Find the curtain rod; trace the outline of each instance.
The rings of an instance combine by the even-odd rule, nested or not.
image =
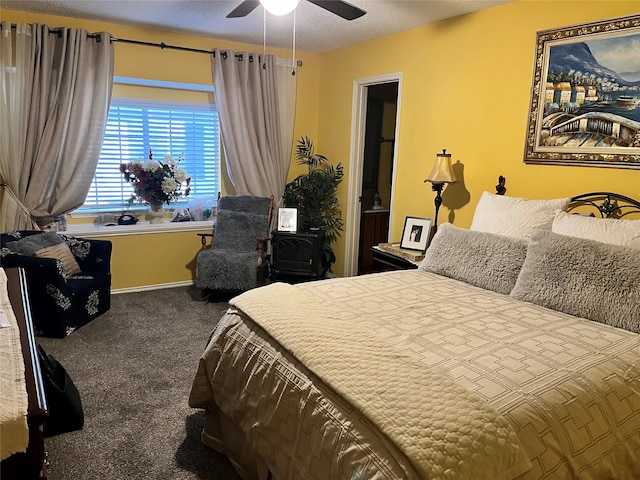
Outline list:
[[[158,47],[162,49],[170,49],[200,53],[210,54],[215,56],[215,50],[207,50],[188,47],[166,44],[163,42],[158,43],[120,38],[111,36],[110,41],[112,42],[118,42],[137,45]],[[100,34],[87,34],[88,38],[93,38],[100,42],[101,38]],[[60,34],[62,27],[55,29],[49,29],[50,33],[55,33]],[[298,67],[303,65],[303,61],[299,60],[296,62]],[[235,54],[236,58],[242,59],[244,55],[240,54]],[[16,24],[11,24],[11,28],[16,28]]]
[[[166,44],[163,42],[158,43],[127,39],[115,37],[112,36],[110,40],[113,44],[113,42],[118,42],[146,46],[151,46],[158,47],[162,49],[170,49],[200,53],[213,54],[215,57],[215,50],[207,50]]]
[[[193,52],[198,53],[203,53],[210,54],[215,56],[215,49],[207,50],[181,46],[175,45],[166,44],[163,42],[158,43],[127,39],[115,37],[111,36],[111,42],[119,42],[138,45],[158,47],[162,49],[170,49]],[[236,54],[235,57],[241,59],[243,58],[243,54]],[[297,66],[302,66],[303,62],[300,60],[297,61]],[[227,55],[224,51],[222,55]]]

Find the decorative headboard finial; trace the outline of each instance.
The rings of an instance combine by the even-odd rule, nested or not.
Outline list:
[[[506,193],[506,189],[504,185],[506,181],[505,177],[501,175],[498,178],[498,185],[496,185],[496,193],[499,195],[503,195]]]
[[[578,195],[571,198],[571,202],[566,210],[570,212],[579,207],[587,207],[591,210],[595,210],[597,213],[591,211],[590,216],[594,216],[598,215],[602,218],[622,218],[628,215],[632,215],[637,216],[640,211],[640,201],[631,198],[620,194],[604,191],[606,192],[594,192]]]

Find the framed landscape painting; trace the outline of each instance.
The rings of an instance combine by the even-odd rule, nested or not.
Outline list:
[[[640,14],[609,20],[538,32],[536,38],[536,53],[524,158],[525,163],[538,164],[579,165],[640,169]]]

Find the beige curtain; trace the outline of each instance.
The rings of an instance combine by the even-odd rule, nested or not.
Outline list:
[[[11,26],[3,22],[0,48],[3,74],[1,78],[4,97],[0,103],[0,126],[2,142],[0,149],[0,177],[22,205],[22,209],[5,205],[6,192],[0,210],[0,225],[3,231],[34,227],[24,210],[40,225],[46,224],[52,217],[72,210],[82,205],[89,189],[98,160],[111,96],[113,73],[113,47],[108,33],[91,34],[82,29],[60,28],[52,29],[46,25],[32,24],[17,24],[15,31],[15,63],[5,52],[12,50]],[[19,125],[8,128],[6,119],[20,118]]]
[[[0,181],[5,187],[0,189],[0,233],[21,228],[31,229],[35,227],[28,212],[15,196],[8,185],[18,185],[20,166],[24,157],[24,151],[31,91],[35,44],[32,40],[32,26],[25,24],[17,24],[13,36],[11,26],[8,22],[2,22],[0,34],[0,82],[3,94],[0,98]],[[12,57],[15,49],[15,59]],[[19,70],[16,65],[22,65]]]
[[[243,194],[268,197],[273,194],[277,203],[282,197],[291,158],[296,91],[296,80],[289,63],[270,55],[264,56],[252,53],[236,53],[230,50],[215,50],[212,59],[214,88],[228,172],[237,194]]]

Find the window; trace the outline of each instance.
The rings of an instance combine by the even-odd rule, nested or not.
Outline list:
[[[185,158],[180,164],[192,179],[190,195],[171,205],[177,206],[187,204],[196,197],[210,197],[214,206],[220,186],[220,147],[218,117],[215,106],[211,101],[199,102],[179,102],[163,100],[113,97],[111,103],[100,158],[85,204],[76,211],[82,213],[123,210],[133,191],[132,186],[123,180],[119,168],[121,162],[147,158],[151,146],[155,158],[162,159],[168,152],[177,160],[179,156]]]

